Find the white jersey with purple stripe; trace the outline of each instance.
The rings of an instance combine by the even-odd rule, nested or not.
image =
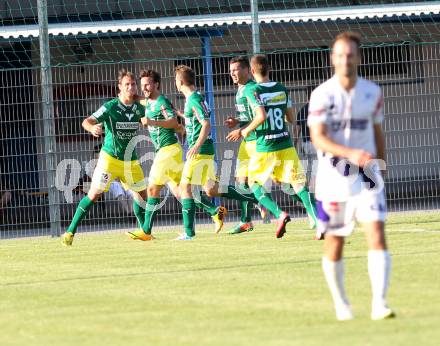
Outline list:
[[[362,78],[358,77],[354,88],[348,92],[343,88],[335,75],[315,89],[311,96],[309,107],[308,126],[321,123],[327,125],[327,135],[336,143],[353,148],[362,149],[376,156],[376,148],[374,130],[374,125],[383,122],[383,101],[381,91],[378,85]],[[379,174],[376,166],[369,172],[361,170],[356,166],[342,159],[318,149],[318,165],[316,181],[316,196],[318,200],[337,201],[345,201],[350,197],[360,193],[365,182],[371,183],[370,187],[374,187],[375,176]]]

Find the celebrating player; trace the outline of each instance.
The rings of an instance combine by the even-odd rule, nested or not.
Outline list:
[[[290,220],[290,216],[280,209],[263,186],[271,178],[278,182],[291,185],[305,207],[307,212],[316,224],[316,215],[314,203],[305,184],[305,178],[301,164],[292,143],[291,137],[286,125],[286,120],[291,123],[295,123],[294,115],[290,98],[285,87],[278,82],[270,81],[269,76],[269,62],[265,55],[258,54],[253,56],[251,60],[251,71],[257,83],[253,86],[247,89],[245,95],[253,113],[253,120],[245,127],[233,131],[227,136],[228,140],[236,141],[242,138],[246,138],[255,130],[257,139],[256,152],[251,158],[249,165],[249,179],[252,190],[259,203],[268,209],[278,220],[276,235],[280,239],[284,234],[286,225]]]
[[[132,232],[127,233],[133,240],[151,240],[151,232],[155,216],[158,210],[160,199],[160,191],[166,184],[174,196],[180,200],[180,190],[179,185],[181,178],[183,167],[183,150],[177,139],[176,132],[179,126],[175,112],[171,103],[160,91],[161,77],[159,73],[152,70],[140,72],[141,88],[144,93],[146,104],[146,116],[141,119],[142,124],[147,127],[156,152],[149,176],[147,207],[145,213],[145,221],[142,229]],[[195,201],[196,206],[203,209],[210,214],[215,224],[216,231],[219,231],[223,225],[223,210],[213,205],[207,198],[203,196],[202,201],[198,200]]]
[[[195,88],[195,73],[190,67],[183,65],[176,66],[175,75],[176,87],[186,98],[184,110],[185,126],[189,149],[186,155],[186,160],[183,170],[181,184],[182,210],[185,232],[176,239],[181,240],[191,240],[195,235],[194,227],[195,205],[194,198],[199,198],[200,192],[196,190],[201,187],[209,197],[224,197],[241,201],[248,201],[256,203],[255,198],[251,195],[243,195],[232,185],[227,186],[227,192],[222,193],[219,189],[219,185],[216,181],[216,173],[214,158],[214,145],[210,134],[211,130],[210,119],[210,110],[204,98]],[[221,207],[220,212],[224,215],[226,211],[225,207]]]
[[[180,180],[183,163],[182,159],[183,153],[182,149],[177,139],[175,131],[178,127],[178,123],[170,102],[165,96],[160,93],[160,86],[161,80],[160,75],[156,71],[148,70],[140,73],[141,88],[146,98],[146,116],[141,119],[142,124],[148,128],[150,136],[156,152],[153,163],[150,170],[148,189],[147,187],[148,196],[145,214],[145,219],[143,227],[139,230],[127,233],[132,239],[139,240],[152,240],[151,232],[155,215],[157,212],[160,201],[160,192],[163,186],[167,185],[175,196],[179,196],[179,190],[178,185]]]
[[[387,306],[386,297],[391,265],[384,234],[385,206],[385,199],[381,176],[375,159],[384,160],[384,137],[381,126],[383,119],[381,90],[377,85],[358,76],[357,71],[360,60],[360,36],[354,33],[346,32],[337,36],[332,47],[331,59],[335,70],[334,76],[314,90],[311,96],[308,122],[310,129],[312,141],[318,151],[318,167],[316,181],[316,192],[318,215],[318,228],[325,233],[324,254],[322,266],[335,305],[337,320],[351,320],[353,316],[344,288],[344,265],[342,256],[345,237],[352,233],[355,220],[364,223],[368,246],[368,269],[372,290],[372,304],[371,319],[376,320],[393,317],[395,313]]]
[[[231,59],[230,64],[230,74],[233,81],[238,87],[235,102],[237,116],[228,118],[225,123],[229,128],[233,128],[237,126],[244,127],[252,120],[252,112],[245,96],[245,90],[249,87],[255,85],[255,81],[251,80],[249,59],[245,56],[239,56]],[[256,138],[255,131],[241,142],[238,153],[238,157],[236,171],[236,178],[239,189],[243,192],[250,192],[248,181],[248,173],[249,161],[256,151]],[[236,234],[253,230],[253,225],[251,221],[251,208],[252,204],[246,201],[241,201],[241,208],[244,212],[242,214],[240,223],[235,226],[229,233]],[[264,220],[266,218],[267,212],[263,206],[258,206]]]
[[[80,201],[72,221],[63,237],[63,244],[67,246],[72,245],[77,226],[87,213],[91,207],[99,198],[103,192],[108,191],[111,183],[114,179],[119,179],[125,189],[129,189],[133,192],[134,200],[134,212],[140,226],[144,224],[145,211],[142,205],[147,197],[146,185],[142,169],[137,159],[135,148],[129,145],[132,138],[136,136],[140,120],[144,116],[145,108],[139,103],[134,100],[136,93],[136,77],[130,72],[121,69],[118,79],[119,97],[107,102],[93,114],[82,122],[83,128],[94,136],[98,138],[104,133],[102,124],[104,124],[105,132],[104,144],[101,149],[96,167],[92,178],[91,187],[87,195]]]

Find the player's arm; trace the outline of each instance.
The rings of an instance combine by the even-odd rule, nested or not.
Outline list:
[[[375,140],[377,155],[377,159],[385,161],[385,139],[384,132],[383,132],[381,124],[374,124],[374,132]]]
[[[385,136],[382,127],[382,123],[384,119],[383,108],[383,98],[380,92],[376,105],[376,108],[373,114],[373,123],[374,137],[376,148],[376,158],[384,163],[380,167],[383,175],[386,174],[385,153]]]
[[[385,161],[385,138],[384,133],[382,127],[382,123],[384,119],[383,108],[383,98],[380,93],[376,105],[375,111],[373,114],[373,124],[375,143],[376,145],[377,159]]]
[[[294,145],[298,154],[300,151],[300,147],[301,139],[302,131],[300,126],[297,121],[296,122],[294,125],[294,136],[293,141],[294,139]]]
[[[82,127],[88,132],[92,134],[93,136],[98,138],[99,137],[103,134],[103,131],[102,124],[97,121],[95,117],[91,116],[87,118],[82,122]]]
[[[224,121],[224,125],[231,129],[235,128],[239,123],[239,113],[237,110],[236,115],[236,117],[230,116]]]
[[[239,120],[238,119],[231,116],[224,121],[224,125],[231,129],[235,127],[239,124]]]
[[[200,133],[193,147],[188,150],[187,155],[188,160],[197,154],[198,154],[201,147],[204,143],[210,134],[211,130],[210,117],[210,111],[206,101],[202,100],[193,105],[192,110],[193,114],[198,120],[201,125]]]
[[[265,110],[263,106],[258,106],[260,107],[255,108],[253,112],[254,112],[254,116],[252,120],[248,125],[238,129],[232,131],[227,135],[226,139],[229,141],[237,141],[241,139],[239,138],[245,138],[260,125],[266,120],[267,116]]]
[[[169,105],[172,110],[177,116],[179,118],[184,120],[185,119],[184,114],[185,113],[175,107],[170,101],[170,104]]]
[[[252,121],[245,127],[241,129],[240,128],[241,135],[245,138],[259,126],[264,123],[267,117],[267,115],[264,107],[263,106],[259,106],[254,109],[254,116]]]
[[[285,117],[286,122],[288,122],[292,124],[292,125],[296,125],[296,115],[294,112],[292,105],[292,101],[288,93],[286,92],[287,101],[287,105]]]
[[[251,122],[246,126],[230,132],[226,138],[229,141],[238,141],[241,137],[245,138],[260,125],[263,124],[267,117],[267,115],[263,104],[256,92],[252,89],[246,91],[246,98],[249,105],[252,110],[253,118]]]
[[[187,159],[191,159],[193,157],[198,154],[201,147],[206,140],[211,130],[211,125],[209,120],[207,119],[202,119],[200,120],[201,126],[201,130],[198,138],[196,142],[193,146],[193,147],[188,150],[187,155]]]
[[[286,109],[286,113],[285,117],[286,121],[294,125],[296,124],[296,117],[292,107]]]
[[[141,122],[144,127],[151,126],[156,126],[168,129],[178,129],[179,125],[176,115],[176,113],[171,103],[168,100],[162,104],[158,110],[164,118],[166,120],[157,120],[146,117],[141,118]]]
[[[310,133],[312,142],[316,149],[318,149],[326,153],[328,153],[336,157],[344,158],[357,165],[360,167],[364,167],[373,157],[371,154],[363,150],[353,148],[339,144],[333,141],[327,134],[327,125],[322,123],[318,123],[310,126]]]
[[[102,123],[107,120],[110,116],[110,115],[105,105],[102,105],[97,111],[87,118],[82,122],[82,127],[87,131],[93,135],[95,137],[99,137],[103,134],[103,130]]]
[[[240,133],[244,139],[245,138],[258,127],[266,121],[267,116],[264,105],[257,92],[253,89],[249,89],[246,93],[246,97],[248,104],[252,110],[253,118],[251,122],[244,128],[240,129]]]
[[[381,124],[374,124],[374,133],[376,148],[376,158],[384,163],[382,167],[382,164],[380,167],[383,177],[386,173],[385,150],[385,138],[383,130]]]
[[[156,120],[145,117],[143,117],[142,119],[141,117],[141,122],[144,127],[152,126],[156,126],[168,129],[177,129],[179,125],[177,120],[176,118],[172,118],[164,120]]]

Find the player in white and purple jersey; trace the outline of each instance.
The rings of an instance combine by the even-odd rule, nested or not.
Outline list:
[[[384,189],[379,167],[385,156],[384,137],[381,125],[383,118],[381,90],[377,85],[358,76],[357,71],[360,60],[360,37],[354,33],[345,32],[337,36],[332,47],[331,59],[335,70],[335,75],[315,89],[311,95],[308,122],[310,129],[312,141],[318,152],[318,165],[315,190],[317,202],[318,222],[318,229],[325,236],[324,253],[322,264],[324,273],[334,301],[337,318],[342,321],[354,318],[344,290],[344,267],[342,255],[345,237],[353,232],[355,221],[363,223],[366,232],[368,245],[368,268],[372,289],[372,307],[371,318],[375,320],[393,317],[395,313],[387,306],[386,296],[391,266],[390,258],[385,240],[384,225],[386,211]]]

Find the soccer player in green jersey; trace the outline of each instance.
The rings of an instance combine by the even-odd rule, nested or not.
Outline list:
[[[252,111],[247,101],[245,94],[245,90],[257,83],[251,78],[249,59],[245,56],[239,56],[231,59],[230,64],[230,74],[234,84],[238,85],[235,101],[236,113],[236,117],[230,117],[225,121],[225,125],[232,129],[238,125],[241,129],[248,125],[252,119]],[[246,138],[242,140],[239,148],[235,174],[238,186],[241,192],[247,193],[251,193],[248,183],[248,171],[250,158],[256,153],[256,135],[254,131]],[[253,230],[253,225],[251,221],[251,210],[252,204],[246,201],[240,201],[241,207],[243,211],[240,222],[229,232],[232,234],[238,234],[244,232]],[[267,211],[263,206],[257,205],[264,220],[266,219]]]
[[[161,76],[157,71],[150,70],[140,72],[141,91],[143,91],[146,103],[146,116],[141,119],[142,124],[148,128],[151,140],[155,149],[155,156],[150,171],[148,179],[148,197],[146,210],[144,227],[139,230],[127,233],[133,240],[150,240],[151,232],[155,216],[160,206],[160,192],[166,184],[174,196],[179,200],[181,199],[179,186],[182,174],[183,166],[183,150],[177,139],[176,132],[179,126],[174,108],[169,100],[160,92]],[[211,217],[215,224],[215,231],[217,232],[223,227],[223,216],[222,207],[217,207],[210,202],[204,195],[201,200],[195,200],[196,206],[205,210]]]
[[[224,197],[241,201],[257,202],[254,196],[241,194],[234,186],[227,186],[227,192],[222,193],[219,189],[219,185],[216,181],[216,174],[214,158],[214,145],[211,137],[210,110],[203,96],[196,90],[195,83],[195,73],[189,66],[181,65],[176,67],[175,73],[177,90],[183,94],[186,100],[184,109],[185,125],[189,149],[186,156],[181,182],[182,210],[185,232],[176,239],[181,240],[190,240],[195,236],[194,225],[195,208],[194,195],[198,195],[200,191],[194,191],[201,187],[209,197]]]
[[[158,72],[152,70],[144,71],[140,73],[141,88],[146,98],[145,117],[141,118],[142,124],[147,127],[155,150],[155,156],[150,171],[147,190],[148,196],[145,214],[144,224],[142,228],[133,232],[126,232],[132,239],[147,241],[152,239],[151,232],[155,216],[159,208],[160,200],[160,192],[164,185],[168,185],[169,189],[175,196],[179,195],[178,183],[179,185],[183,163],[182,158],[183,152],[175,132],[179,125],[177,121],[175,113],[170,102],[160,91],[161,76]]]
[[[291,185],[316,226],[316,213],[315,204],[305,184],[306,182],[304,173],[285,122],[295,123],[295,119],[290,98],[285,87],[278,82],[270,81],[269,76],[269,62],[265,55],[258,54],[253,56],[251,60],[251,71],[257,83],[246,91],[245,95],[253,111],[254,116],[252,121],[244,128],[232,131],[226,139],[235,141],[241,138],[246,138],[255,130],[257,138],[256,154],[251,158],[249,166],[249,177],[251,188],[259,202],[269,210],[278,220],[276,235],[280,239],[285,233],[286,224],[290,221],[290,216],[280,209],[263,186],[271,177],[275,182]]]
[[[137,134],[140,120],[144,115],[145,109],[142,105],[134,100],[136,93],[136,77],[130,72],[121,69],[118,79],[119,97],[107,102],[93,114],[84,120],[82,124],[83,128],[94,136],[98,138],[104,133],[102,124],[104,125],[105,133],[104,143],[101,149],[96,167],[92,178],[91,187],[87,195],[80,201],[72,221],[63,237],[63,245],[71,246],[78,224],[85,216],[93,204],[99,199],[103,192],[107,192],[113,179],[119,179],[124,188],[132,190],[134,198],[134,212],[138,222],[142,227],[144,223],[145,211],[142,205],[147,197],[146,185],[142,168],[139,164],[134,146],[130,142]]]

